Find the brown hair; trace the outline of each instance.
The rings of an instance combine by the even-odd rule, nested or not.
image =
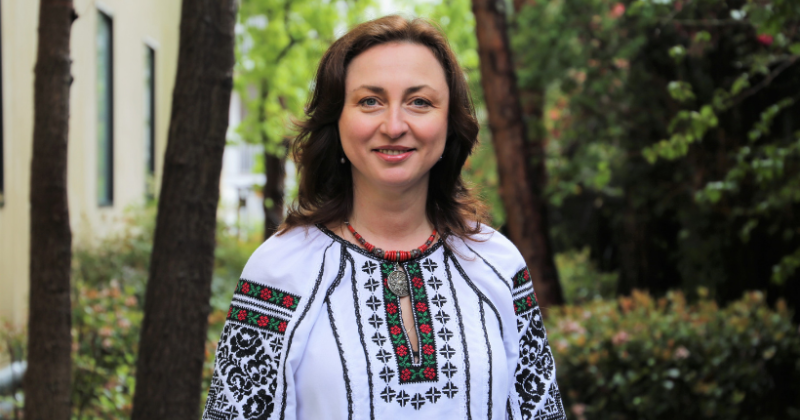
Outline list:
[[[295,227],[344,221],[351,215],[353,203],[352,167],[340,164],[339,159],[343,154],[338,133],[338,123],[345,100],[345,83],[347,67],[353,58],[372,47],[392,42],[408,42],[428,47],[443,67],[449,89],[449,107],[447,139],[443,156],[431,169],[426,208],[427,218],[439,231],[443,238],[452,235],[465,239],[480,232],[479,222],[486,220],[486,207],[467,187],[461,177],[461,169],[476,145],[479,126],[465,77],[445,37],[432,23],[420,18],[409,20],[394,14],[358,25],[332,44],[320,61],[312,96],[306,110],[306,119],[298,124],[299,132],[292,145],[293,157],[297,164],[300,178],[298,198],[280,229],[281,234]]]

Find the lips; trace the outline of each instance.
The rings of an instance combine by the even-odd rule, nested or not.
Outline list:
[[[406,147],[402,146],[382,146],[372,150],[382,159],[387,162],[391,163],[395,163],[400,162],[411,156],[416,149]]]

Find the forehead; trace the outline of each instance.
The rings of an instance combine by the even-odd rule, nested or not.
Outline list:
[[[348,66],[345,83],[346,93],[350,92],[362,85],[378,86],[390,90],[394,87],[401,89],[411,86],[426,84],[437,90],[447,90],[447,85],[444,70],[432,52],[428,47],[418,44],[403,42],[393,42],[372,47],[355,57]]]

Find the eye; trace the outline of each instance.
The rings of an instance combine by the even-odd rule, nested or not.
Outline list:
[[[419,98],[415,98],[412,102],[412,105],[419,107],[424,107],[429,106],[432,104],[430,102],[424,99]]]
[[[359,104],[369,106],[374,106],[378,105],[378,103],[377,99],[372,97],[367,97],[369,98],[365,98],[360,101]]]

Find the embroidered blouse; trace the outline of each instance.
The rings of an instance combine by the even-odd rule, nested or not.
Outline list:
[[[299,419],[388,419],[411,418],[438,419],[565,419],[554,363],[530,277],[522,256],[509,240],[489,227],[482,228],[482,241],[440,240],[419,257],[402,264],[409,278],[414,325],[404,325],[399,298],[387,287],[386,277],[394,270],[394,263],[375,257],[323,227],[297,228],[264,242],[251,256],[236,287],[216,354],[216,364],[203,416],[203,420],[264,419],[292,420]],[[414,328],[418,337],[419,357],[414,359],[406,330]]]

